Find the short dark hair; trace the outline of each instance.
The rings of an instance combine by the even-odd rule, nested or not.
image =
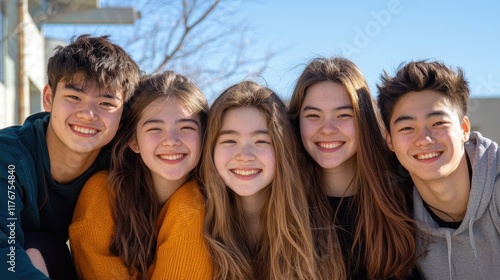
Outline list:
[[[135,61],[118,45],[111,43],[108,36],[91,37],[88,33],[75,38],[73,37],[68,45],[64,46],[59,46],[55,48],[55,54],[49,59],[47,68],[48,84],[55,93],[57,85],[60,81],[72,81],[75,75],[79,74],[83,75],[84,86],[88,86],[93,85],[103,89],[108,89],[114,92],[123,91],[123,101],[126,102],[132,96],[139,79],[139,69]]]
[[[459,118],[463,118],[467,113],[467,106],[470,94],[468,83],[461,68],[454,70],[443,63],[438,61],[429,62],[425,60],[410,62],[405,65],[400,65],[395,76],[391,77],[384,71],[381,77],[381,84],[377,86],[379,94],[377,99],[383,121],[387,130],[390,131],[389,122],[392,115],[395,104],[401,97],[410,92],[417,92],[425,90],[434,90],[445,96],[458,111]]]

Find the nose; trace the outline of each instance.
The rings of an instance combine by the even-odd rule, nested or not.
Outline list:
[[[254,148],[253,146],[249,144],[245,144],[240,147],[237,152],[235,158],[237,161],[246,162],[255,160],[255,155]]]
[[[77,115],[80,118],[84,120],[90,121],[94,121],[98,119],[98,116],[94,107],[90,104],[88,105],[87,105],[78,112]]]
[[[338,128],[334,119],[332,118],[329,118],[325,119],[320,128],[320,133],[325,134],[330,134],[338,132]]]
[[[180,141],[177,132],[172,130],[173,131],[167,131],[162,141],[162,145],[165,146],[171,146],[171,147],[180,145]]]
[[[427,128],[423,128],[417,133],[415,143],[416,146],[423,146],[435,143],[435,139],[432,134]]]

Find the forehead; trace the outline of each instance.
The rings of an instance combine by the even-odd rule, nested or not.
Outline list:
[[[343,86],[339,83],[334,82],[330,81],[321,81],[323,82],[316,83],[308,87],[305,93],[305,97],[302,106],[303,109],[306,106],[312,106],[320,108],[336,107],[340,105],[348,105],[352,103],[347,92]]]
[[[433,112],[442,111],[452,116],[456,115],[458,118],[458,114],[456,109],[446,96],[434,90],[423,90],[425,91],[414,92],[410,92],[401,97],[395,104],[391,118],[391,122],[402,116],[408,116],[414,118],[423,117]]]
[[[229,129],[239,131],[251,131],[258,130],[267,129],[267,124],[265,116],[261,111],[254,107],[241,107],[230,109],[224,113],[222,121],[222,129],[224,130]]]
[[[152,118],[173,119],[175,120],[185,118],[193,118],[199,121],[199,116],[190,111],[178,98],[172,96],[168,97],[161,97],[156,99],[147,106],[145,108],[142,112],[141,117],[141,122]]]
[[[58,84],[58,88],[67,84],[75,85],[82,88],[85,93],[94,96],[99,96],[108,95],[116,97],[119,99],[123,100],[124,94],[122,90],[115,89],[111,86],[102,86],[94,79],[90,79],[86,78],[84,74],[79,72],[70,77],[64,77],[60,80]]]

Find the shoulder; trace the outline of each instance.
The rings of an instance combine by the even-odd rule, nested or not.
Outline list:
[[[46,146],[45,133],[46,126],[48,119],[48,113],[39,113],[29,117],[22,126],[20,125],[8,127],[0,130],[0,149],[3,153],[0,157],[0,165],[5,166],[10,166],[14,168],[17,176],[16,180],[19,185],[19,189],[35,189],[43,178],[38,178],[41,169],[47,170],[48,166],[44,164],[48,161],[48,154]],[[0,179],[4,176],[0,174]]]
[[[108,187],[108,183],[109,171],[101,171],[96,173],[91,177],[88,180],[83,187],[78,199],[77,208],[75,211],[79,211],[83,208],[87,208],[86,206],[90,204],[100,204],[100,206],[106,205],[110,205],[110,196],[111,198],[110,190]]]
[[[171,196],[167,202],[171,206],[193,206],[197,207],[204,204],[203,196],[202,196],[201,192],[197,183],[193,181],[189,181],[182,186]]]
[[[193,181],[189,181],[179,188],[167,201],[162,208],[158,218],[158,224],[168,224],[176,222],[174,221],[195,219],[195,217],[204,217],[204,208],[205,206],[203,197],[197,184]]]
[[[180,188],[170,197],[161,210],[156,224],[158,232],[158,244],[163,244],[168,240],[172,241],[175,240],[201,236],[202,234],[205,212],[205,207],[202,195],[196,183],[188,182]],[[194,242],[193,238],[190,242]]]
[[[41,112],[30,116],[26,119],[23,125],[10,126],[0,130],[0,142],[2,146],[8,147],[7,151],[15,157],[25,154],[30,154],[35,153],[41,138],[45,144],[45,132],[49,117],[49,113]]]
[[[473,173],[482,173],[486,174],[489,173],[493,173],[500,174],[500,150],[497,143],[483,136],[478,132],[475,131],[470,134],[470,138],[465,144],[465,148],[470,160],[473,169]]]
[[[88,224],[90,223],[96,225],[107,224],[105,226],[111,226],[112,222],[112,196],[108,187],[107,181],[108,175],[108,171],[102,171],[93,175],[85,184],[79,196],[74,212],[70,232],[74,232],[81,228],[87,228],[82,230],[88,230]]]
[[[470,135],[469,139],[464,145],[471,159],[479,158],[487,154],[490,155],[487,157],[500,157],[500,151],[498,148],[498,143],[495,142],[485,137],[480,133],[476,131],[472,131]]]
[[[104,170],[106,171],[100,171],[96,173],[89,178],[85,184],[84,190],[88,192],[92,192],[96,190],[100,190],[105,188],[107,184],[107,182],[109,175],[109,171]]]

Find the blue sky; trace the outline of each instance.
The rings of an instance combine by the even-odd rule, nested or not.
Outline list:
[[[238,11],[235,16],[253,26],[250,33],[252,53],[263,55],[270,48],[278,51],[262,78],[269,86],[286,99],[290,96],[295,81],[308,61],[314,57],[340,55],[350,59],[357,64],[364,74],[374,96],[376,95],[376,85],[383,70],[392,75],[399,64],[405,61],[425,59],[439,60],[453,67],[462,67],[470,83],[472,97],[500,97],[500,10],[500,1],[435,1],[427,0],[341,1],[329,0],[307,1],[264,0],[245,2],[237,5]],[[67,41],[73,34],[53,28],[46,28],[45,33]],[[227,82],[226,87],[245,77],[239,77]]]
[[[283,1],[273,0],[260,3],[246,4],[245,14],[256,28],[260,45],[271,44],[276,48],[285,50],[274,61],[264,76],[270,85],[285,95],[289,95],[293,89],[293,84],[309,59],[319,55],[326,56],[341,55],[354,61],[365,75],[373,94],[376,95],[376,85],[383,70],[392,75],[401,62],[412,60],[427,59],[440,60],[449,65],[463,68],[469,81],[472,95],[476,97],[485,97],[500,96],[500,16],[500,2],[496,1],[421,1],[401,0],[367,1]]]

